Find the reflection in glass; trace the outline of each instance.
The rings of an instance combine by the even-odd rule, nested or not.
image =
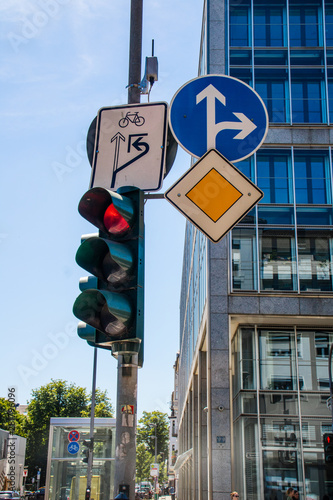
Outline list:
[[[253,290],[257,289],[256,278],[256,260],[255,229],[238,229],[240,228],[232,230],[232,247],[233,289],[238,290]]]
[[[260,258],[261,280],[260,286],[262,290],[297,290],[296,275],[295,239],[293,231],[275,231],[271,229],[260,231]]]
[[[295,359],[295,345],[293,333],[288,331],[260,330],[259,335],[260,377],[260,389],[285,391],[286,390],[297,390],[297,385]]]
[[[299,415],[298,404],[298,399],[296,391],[295,393],[283,393],[275,394],[277,393],[262,394],[259,396],[260,412],[262,414],[276,415],[278,414]]]
[[[298,260],[300,287],[301,291],[332,291],[332,275],[331,271],[332,267],[331,256],[331,235],[323,232],[309,231],[299,231],[298,238]]]

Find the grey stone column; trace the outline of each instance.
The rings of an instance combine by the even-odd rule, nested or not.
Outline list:
[[[230,419],[230,390],[229,367],[229,334],[228,311],[228,237],[225,237],[220,243],[216,244],[209,243],[209,300],[210,304],[209,313],[209,358],[210,362],[209,371],[210,378],[209,397],[210,405],[209,409],[211,429],[210,439],[212,491],[211,500],[230,500],[232,470],[231,466]]]
[[[198,390],[199,412],[199,442],[200,450],[199,455],[200,459],[199,478],[199,500],[208,500],[208,473],[207,450],[207,414],[203,411],[207,406],[207,352],[200,351],[199,355],[198,378]]]

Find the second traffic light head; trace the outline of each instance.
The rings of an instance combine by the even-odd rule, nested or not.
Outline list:
[[[333,433],[326,433],[323,435],[324,447],[324,455],[325,463],[328,464],[333,465]]]

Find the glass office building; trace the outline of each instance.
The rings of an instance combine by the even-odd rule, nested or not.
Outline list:
[[[289,486],[299,490],[301,499],[333,499],[333,467],[325,465],[322,434],[332,429],[332,416],[326,402],[329,397],[328,354],[333,338],[333,225],[332,213],[333,65],[333,0],[206,0],[204,4],[199,67],[199,74],[226,74],[244,81],[255,89],[266,104],[271,125],[264,144],[254,155],[234,165],[264,191],[264,199],[220,242],[214,245],[189,223],[186,229],[180,315],[179,393],[178,411],[180,463],[178,485],[179,500],[227,499],[232,490],[237,490],[243,500],[282,500]]]

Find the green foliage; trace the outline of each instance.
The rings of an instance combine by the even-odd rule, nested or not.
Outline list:
[[[103,418],[112,417],[114,416],[114,412],[111,401],[107,395],[107,391],[102,391],[97,388],[95,392],[95,417]],[[89,417],[91,412],[91,400],[86,410],[81,410],[81,417]]]
[[[138,421],[137,444],[144,443],[147,450],[155,457],[155,425],[156,423],[157,446],[156,454],[164,454],[165,460],[168,455],[169,429],[169,420],[167,414],[157,411],[151,412],[143,412],[143,417]]]
[[[136,482],[142,482],[140,481],[150,480],[150,466],[154,461],[154,456],[148,451],[143,443],[137,445],[136,452]]]
[[[90,416],[91,402],[91,397],[87,393],[85,388],[79,387],[74,384],[69,384],[65,381],[61,380],[52,380],[49,384],[32,391],[32,398],[28,406],[27,424],[26,425],[27,435],[26,464],[32,473],[37,468],[41,468],[41,485],[44,484],[46,471],[50,417],[85,417]],[[95,396],[95,417],[113,417],[113,409],[110,401],[106,393],[97,389]]]
[[[15,405],[11,402],[4,398],[0,398],[0,428],[4,430],[8,431],[12,434],[15,434],[26,438],[26,416],[22,415],[16,410]]]
[[[143,412],[142,418],[138,421],[137,440],[136,472],[137,482],[144,480],[151,480],[150,475],[150,465],[155,463],[155,427],[157,439],[156,461],[160,464],[159,483],[162,484],[167,481],[167,474],[165,462],[168,456],[169,430],[169,420],[167,414],[157,411],[151,412]]]

